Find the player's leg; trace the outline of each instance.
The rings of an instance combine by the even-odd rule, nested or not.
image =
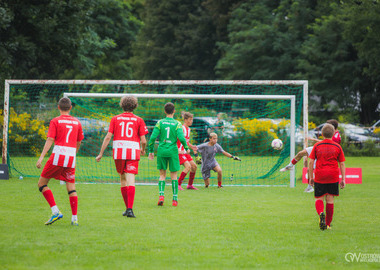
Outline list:
[[[326,196],[326,224],[328,229],[332,228],[331,227],[331,223],[333,219],[334,207],[334,196],[339,196],[339,182],[334,183],[328,184],[327,185],[328,190],[327,193],[328,193]]]
[[[171,179],[172,183],[172,187],[173,197],[172,204],[173,206],[177,206],[178,204],[178,188],[177,171],[181,170],[180,169],[180,163],[178,155],[177,155],[169,158],[169,166]]]
[[[69,197],[70,205],[72,213],[72,216],[71,225],[78,226],[78,219],[77,215],[78,203],[78,199],[76,190],[75,186],[75,182],[70,182],[66,181],[66,186]]]
[[[210,184],[210,178],[211,174],[210,170],[202,170],[202,176],[204,180],[205,186],[205,188],[208,188]]]
[[[315,187],[314,191],[315,199],[315,208],[319,217],[319,227],[321,230],[325,230],[327,228],[326,221],[326,215],[324,212],[324,199],[326,195],[326,186],[323,184],[318,183],[314,183],[314,187]]]
[[[192,160],[188,163],[190,164],[190,169],[189,180],[188,184],[187,189],[198,190],[198,189],[193,186],[193,184],[197,168],[197,167],[196,163]]]
[[[48,184],[50,179],[45,177],[41,176],[38,182],[38,186],[39,190],[40,191],[51,208],[52,214],[50,218],[45,224],[45,225],[49,225],[53,223],[64,216],[62,214],[59,210],[55,202],[55,200],[52,192],[49,187],[48,189]]]
[[[157,157],[157,168],[159,171],[160,175],[158,183],[159,191],[159,198],[158,205],[161,206],[163,205],[164,201],[164,194],[165,186],[166,172],[168,164],[168,159],[164,157],[158,156]]]
[[[326,197],[326,224],[328,229],[332,228],[331,227],[331,223],[333,218],[334,206],[334,196],[328,194]]]
[[[218,165],[212,169],[216,172],[217,172],[218,186],[218,188],[222,188],[223,187],[222,184],[222,170],[220,166]]]
[[[173,196],[172,205],[174,206],[178,206],[178,185],[177,176],[177,172],[170,172],[172,183],[172,188]]]
[[[127,160],[126,162],[126,166],[124,170],[124,172],[126,183],[127,202],[126,203],[127,210],[123,213],[123,215],[131,218],[135,218],[135,216],[133,212],[133,207],[135,195],[135,175],[138,174],[138,170],[139,162],[138,160]]]
[[[184,167],[183,171],[182,171],[178,180],[178,188],[179,190],[183,190],[183,187],[182,189],[181,185],[184,179],[190,170],[191,169],[191,165],[190,165],[189,161],[184,161],[181,165],[185,166]],[[181,159],[180,160],[181,162]]]
[[[297,153],[297,154],[291,161],[287,166],[279,170],[282,172],[287,171],[293,169],[295,164],[302,159],[302,157],[308,156],[308,153],[306,149],[304,149]]]

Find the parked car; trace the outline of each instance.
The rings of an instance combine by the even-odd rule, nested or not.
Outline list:
[[[361,144],[367,140],[371,140],[375,142],[380,142],[380,139],[372,136],[368,130],[358,125],[341,123],[339,125],[343,130],[348,142],[351,143],[356,143]],[[322,136],[322,129],[325,124],[325,122],[309,132],[314,138],[318,138]]]
[[[217,129],[216,130],[217,117],[194,117],[193,121],[193,125],[190,127],[197,132],[197,136],[194,140],[198,143],[202,143],[208,138],[210,133],[216,131]],[[236,136],[236,132],[234,129],[234,127],[230,122],[223,120],[223,128],[221,132],[223,136],[224,137],[230,139]]]
[[[109,124],[108,122],[101,120],[88,118],[82,117],[76,117],[81,123],[85,139],[89,137],[95,136],[99,136],[99,134],[103,134],[104,135],[108,132]]]
[[[372,134],[375,130],[376,129],[380,128],[380,120],[379,120],[369,128],[369,130]]]

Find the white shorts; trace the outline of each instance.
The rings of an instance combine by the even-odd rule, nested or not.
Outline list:
[[[307,147],[305,150],[307,151],[308,157],[309,157],[312,151],[313,147]],[[315,169],[316,165],[316,159],[314,160],[314,164],[313,168]]]

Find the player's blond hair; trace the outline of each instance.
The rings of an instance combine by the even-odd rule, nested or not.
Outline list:
[[[58,106],[61,111],[66,111],[64,112],[70,111],[72,104],[70,99],[66,97],[64,97],[60,99],[58,103]]]
[[[188,118],[193,118],[193,114],[192,114],[189,112],[184,112],[182,118],[183,116],[183,120],[190,119]]]
[[[331,139],[332,138],[335,131],[334,126],[328,123],[327,123],[323,126],[322,131],[322,136],[328,139]]]
[[[212,132],[211,134],[210,132],[209,138],[218,137],[218,135],[216,133]]]
[[[138,101],[136,97],[130,95],[128,96],[123,96],[120,101],[120,106],[123,110],[128,112],[132,112],[136,109],[138,105]]]

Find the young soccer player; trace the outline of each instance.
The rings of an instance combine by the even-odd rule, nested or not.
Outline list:
[[[66,183],[66,187],[68,192],[72,215],[72,219],[71,224],[77,226],[78,222],[77,214],[78,200],[77,194],[75,188],[75,168],[76,154],[84,137],[81,124],[79,120],[69,115],[72,105],[69,98],[64,97],[59,100],[58,104],[59,116],[51,120],[47,136],[47,139],[42,152],[36,164],[36,168],[41,168],[42,161],[46,154],[54,143],[54,147],[51,155],[44,167],[38,182],[39,191],[41,192],[50,206],[52,211],[52,215],[45,225],[49,225],[62,218],[63,214],[59,210],[57,206],[52,192],[48,186],[49,180],[53,178],[67,182]]]
[[[135,177],[138,173],[139,160],[141,155],[145,155],[146,141],[145,135],[149,132],[143,119],[133,114],[133,111],[138,107],[138,101],[136,97],[132,96],[125,96],[121,98],[120,105],[124,112],[121,114],[114,116],[111,120],[108,133],[105,137],[98,156],[96,157],[96,161],[99,162],[113,135],[113,156],[117,172],[120,174],[121,192],[126,207],[126,211],[122,215],[132,218],[136,218],[133,212],[133,207],[135,195]]]
[[[325,124],[322,129],[323,140],[315,144],[309,158],[308,174],[309,180],[309,184],[314,185],[315,207],[319,217],[319,226],[321,230],[324,230],[330,228],[333,217],[334,205],[334,196],[339,196],[339,172],[338,163],[339,165],[342,178],[340,185],[342,189],[345,187],[345,157],[342,149],[340,145],[332,140],[333,136],[335,132],[334,127],[330,124]],[[314,171],[315,179],[313,173],[314,160],[316,160],[316,165]],[[326,202],[326,212],[324,212],[324,197]]]
[[[164,191],[165,187],[166,171],[169,167],[172,184],[173,197],[172,206],[178,206],[178,190],[177,171],[179,171],[180,167],[177,143],[177,139],[179,139],[188,155],[190,152],[183,131],[181,123],[174,119],[175,107],[173,103],[170,102],[165,104],[164,109],[167,117],[158,121],[152,133],[149,143],[149,159],[154,160],[154,145],[156,138],[159,138],[159,144],[157,152],[157,168],[160,172],[160,176],[158,184],[159,188],[159,198],[158,205],[162,206],[164,202]]]
[[[222,188],[222,170],[215,158],[216,153],[221,153],[226,156],[235,160],[242,161],[239,157],[231,155],[231,154],[223,150],[223,148],[217,143],[218,137],[216,133],[210,133],[209,142],[204,143],[196,147],[196,151],[201,152],[202,158],[196,155],[196,160],[198,163],[202,162],[201,172],[205,183],[205,187],[208,188],[210,184],[210,179],[211,173],[210,175],[211,170],[217,172],[218,176],[217,175],[218,183],[218,188]]]
[[[184,165],[184,169],[181,174],[178,180],[178,189],[180,190],[184,190],[181,186],[182,183],[187,174],[190,172],[188,186],[187,184],[187,189],[195,190],[199,190],[193,186],[193,183],[195,175],[197,168],[197,166],[190,155],[185,153],[184,147],[183,146],[179,140],[178,139],[177,144],[179,152],[179,157],[180,165]],[[188,112],[184,112],[183,111],[182,116],[184,120],[183,129],[184,135],[187,143],[190,148],[194,148],[194,147],[190,142],[190,126],[192,125],[193,121],[193,114],[192,114]]]
[[[302,157],[308,157],[310,154],[313,148],[313,146],[302,150],[296,154],[296,155],[287,166],[279,170],[282,172],[293,169],[296,163],[302,159]],[[334,119],[330,119],[325,122],[328,123],[334,126],[335,132],[333,137],[332,138],[333,141],[339,144],[341,143],[341,138],[340,134],[338,130],[338,121]],[[307,187],[304,191],[305,192],[310,193],[314,191],[314,189],[309,183]],[[309,139],[317,142],[321,141],[319,139],[309,138]],[[307,160],[305,162],[305,167],[308,167]]]

